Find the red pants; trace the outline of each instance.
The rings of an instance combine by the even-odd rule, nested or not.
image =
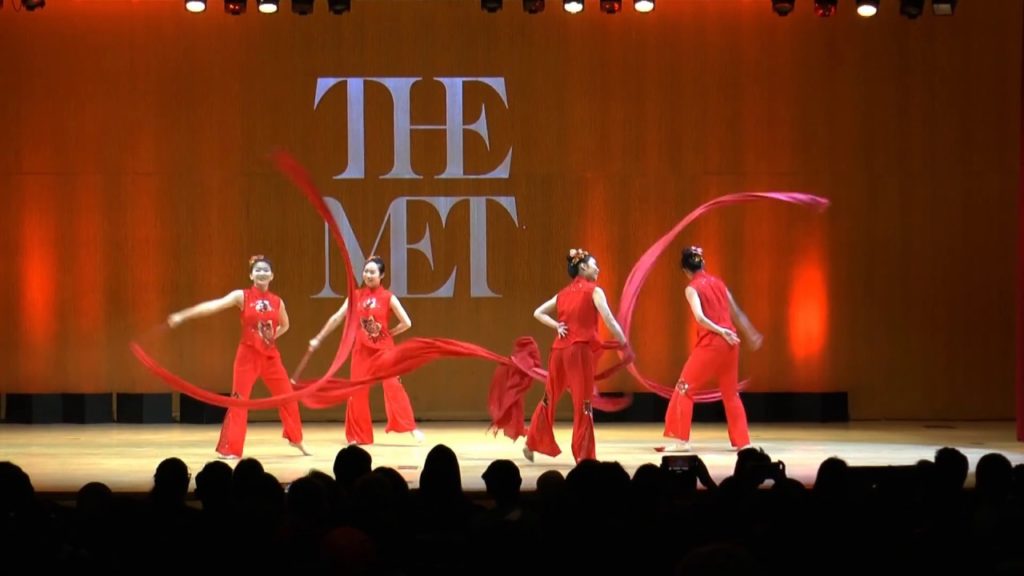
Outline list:
[[[552,349],[549,363],[549,374],[544,398],[534,411],[527,436],[526,444],[531,450],[553,457],[559,455],[561,451],[554,437],[553,426],[555,408],[562,393],[568,388],[573,401],[573,422],[572,453],[577,463],[583,460],[596,459],[596,451],[591,403],[594,387],[594,372],[595,356],[590,343],[575,343],[567,348]]]
[[[738,368],[739,346],[730,346],[722,338],[717,338],[709,345],[696,347],[685,364],[675,391],[670,401],[666,414],[664,435],[685,441],[689,441],[694,403],[690,393],[717,383],[722,395],[728,426],[728,432],[731,444],[736,448],[749,444],[750,440],[745,411],[738,390]]]
[[[236,398],[249,399],[256,378],[261,378],[274,396],[293,392],[289,379],[276,350],[271,354],[260,353],[250,346],[239,345],[234,364],[232,394]],[[228,408],[217,447],[217,452],[223,455],[242,456],[247,427],[248,408]],[[301,443],[303,436],[300,416],[297,402],[293,401],[282,406],[278,410],[284,428],[283,437],[294,443]]]
[[[373,427],[369,399],[371,386],[362,386],[356,390],[347,401],[345,421],[345,431],[348,443],[373,444]],[[409,397],[398,378],[383,379],[384,400],[387,419],[386,432],[410,432],[416,428],[415,418]],[[363,346],[356,346],[353,351],[351,362],[351,378],[360,378],[364,376],[364,366],[379,350]]]

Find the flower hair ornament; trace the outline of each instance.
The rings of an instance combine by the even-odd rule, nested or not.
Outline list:
[[[579,263],[587,260],[590,256],[589,252],[583,249],[579,248],[574,248],[569,250],[568,257],[567,258],[572,266],[578,266]]]
[[[262,254],[256,254],[258,255],[254,255],[249,258],[249,267],[253,266],[256,262],[262,261],[266,261],[266,257]]]

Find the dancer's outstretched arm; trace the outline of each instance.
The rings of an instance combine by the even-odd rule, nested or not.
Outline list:
[[[244,301],[244,295],[242,290],[234,290],[223,297],[216,299],[203,302],[175,313],[170,314],[167,319],[167,323],[169,327],[174,328],[186,321],[201,317],[207,316],[232,307],[242,308]]]
[[[329,335],[343,320],[347,313],[350,300],[346,299],[341,306],[328,320],[317,335],[309,341],[309,346],[310,350],[314,350],[318,348],[322,339]]]
[[[763,337],[756,329],[749,320],[743,311],[739,308],[734,299],[731,292],[727,292],[729,300],[731,316],[746,341],[748,346],[751,350],[755,350],[759,349],[763,341]]]

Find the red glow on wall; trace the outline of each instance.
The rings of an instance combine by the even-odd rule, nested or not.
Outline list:
[[[798,363],[819,360],[825,345],[828,328],[828,298],[826,280],[819,258],[811,257],[797,264],[790,287],[788,311],[788,332],[790,351],[794,361]]]
[[[39,195],[30,190],[20,233],[20,268],[21,324],[20,331],[25,337],[28,348],[37,348],[51,343],[55,333],[56,289],[57,264],[56,259],[56,225],[53,212]]]

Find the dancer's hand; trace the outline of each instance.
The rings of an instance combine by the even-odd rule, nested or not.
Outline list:
[[[309,349],[310,351],[314,351],[319,347],[320,343],[319,339],[315,337],[309,340]]]
[[[758,332],[754,331],[749,335],[747,340],[750,350],[755,351],[761,347],[763,343],[763,336]]]
[[[558,322],[557,330],[559,337],[564,338],[568,335],[568,325],[563,322]]]
[[[270,322],[260,321],[257,326],[257,330],[265,344],[268,346],[273,346],[275,339],[274,328]]]
[[[734,331],[727,329],[723,329],[720,334],[726,341],[730,346],[734,346],[740,342],[740,339]]]
[[[168,326],[173,329],[180,325],[184,320],[182,314],[178,313],[173,313],[168,316],[166,321]]]

